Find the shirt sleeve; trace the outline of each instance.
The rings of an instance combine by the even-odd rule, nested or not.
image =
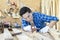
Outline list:
[[[41,17],[44,22],[47,22],[56,21],[60,20],[58,18],[54,16],[50,16],[43,14],[41,14]]]
[[[25,20],[22,19],[22,28],[27,26],[31,24]]]

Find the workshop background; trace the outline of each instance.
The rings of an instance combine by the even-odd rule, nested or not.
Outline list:
[[[17,7],[16,7],[18,10],[18,11],[16,10],[14,10],[14,14],[15,13],[17,12],[19,15],[19,10],[21,7],[26,6],[30,8],[31,8],[31,9],[33,12],[36,11],[49,15],[55,16],[59,18],[59,22],[57,22],[57,24],[52,28],[59,30],[60,30],[60,0],[0,0],[0,20],[8,21],[12,23],[16,22],[20,24],[21,26],[21,20],[20,22],[21,18],[20,16],[14,17],[16,16],[10,17],[12,16],[7,15],[6,10],[10,10],[8,9],[12,6],[9,4],[14,3],[15,3]]]

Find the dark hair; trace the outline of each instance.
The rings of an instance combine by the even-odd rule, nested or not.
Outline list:
[[[31,13],[31,9],[27,7],[22,7],[19,12],[20,17],[21,16],[26,13],[26,12]]]

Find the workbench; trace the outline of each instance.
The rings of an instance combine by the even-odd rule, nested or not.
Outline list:
[[[30,32],[26,32],[19,28],[12,28],[11,32],[10,30],[7,29],[9,28],[4,28],[4,33],[0,34],[0,40],[57,40],[53,38],[55,37],[53,37],[50,33],[52,33],[51,31],[52,29],[48,32],[51,32],[49,33],[45,33],[45,34],[37,32],[32,32],[34,33]],[[20,31],[21,33],[13,36],[12,34],[15,33],[19,33]]]

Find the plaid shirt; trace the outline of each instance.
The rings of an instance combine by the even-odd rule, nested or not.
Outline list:
[[[34,25],[37,27],[35,28],[40,28],[41,29],[46,26],[46,22],[50,23],[52,21],[58,21],[58,18],[53,16],[49,16],[45,14],[43,14],[39,12],[35,12],[31,15],[33,15],[33,19]],[[22,28],[27,26],[31,24],[25,20],[26,19],[22,18]]]

